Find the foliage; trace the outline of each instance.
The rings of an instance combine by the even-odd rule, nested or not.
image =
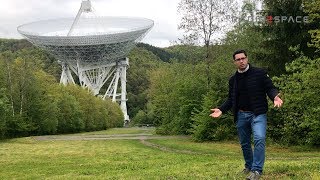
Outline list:
[[[167,51],[165,49],[156,47],[148,44],[143,43],[139,43],[138,42],[137,47],[140,47],[151,52],[158,57],[164,62],[169,62],[170,59],[174,56]]]
[[[58,132],[61,133],[69,133],[80,132],[84,130],[85,129],[84,120],[84,116],[83,118],[84,113],[81,108],[80,102],[76,100],[76,97],[70,94],[64,90],[64,88],[61,88],[61,91],[64,91],[61,95],[57,101],[57,106],[59,107],[58,120]]]
[[[103,130],[112,127],[120,127],[123,122],[123,114],[118,104],[115,103],[108,99],[105,101],[99,98],[92,96],[91,92],[87,90],[82,89],[75,85],[70,85],[66,87],[67,93],[73,96],[79,105],[79,108],[75,107],[72,107],[76,110],[80,111],[75,120],[76,125],[78,124],[81,126],[74,126],[80,128],[82,125],[85,131],[90,131]],[[83,121],[80,120],[83,119]]]
[[[167,49],[168,52],[173,55],[173,59],[172,57],[171,62],[176,62],[185,63],[196,64],[204,60],[205,58],[205,48],[199,46],[181,45],[176,45],[168,48]]]
[[[204,107],[201,107],[203,103],[204,94],[211,90],[215,90],[219,91],[225,89],[220,86],[226,87],[227,80],[222,82],[222,79],[227,79],[230,74],[231,67],[227,64],[224,63],[224,58],[219,61],[217,61],[211,66],[210,75],[213,80],[212,86],[209,89],[206,83],[207,78],[205,70],[206,64],[204,63],[199,63],[195,65],[190,64],[174,63],[169,65],[165,65],[152,72],[150,79],[151,83],[149,94],[150,96],[150,102],[153,106],[152,109],[156,115],[153,123],[159,127],[156,132],[166,134],[190,134],[192,125],[195,119],[191,118],[198,112],[203,110],[206,111]],[[220,98],[226,94],[224,93],[219,93]]]
[[[4,138],[6,134],[5,133],[7,130],[7,126],[6,126],[8,118],[10,115],[10,107],[9,100],[6,95],[5,92],[5,90],[6,89],[2,88],[0,90],[0,139]]]
[[[308,15],[311,26],[309,32],[311,35],[311,44],[309,44],[310,46],[315,47],[318,49],[320,49],[320,31],[319,27],[320,17],[320,5],[318,1],[314,0],[303,0],[304,8],[305,6],[304,11],[309,14]]]
[[[310,24],[302,22],[301,23],[284,21],[276,23],[274,20],[268,23],[265,23],[261,30],[266,38],[263,43],[265,48],[272,52],[259,59],[263,62],[267,62],[267,66],[273,66],[277,63],[277,67],[270,68],[271,72],[270,74],[276,75],[280,75],[281,73],[285,73],[285,64],[291,62],[298,57],[294,52],[290,50],[293,47],[298,47],[297,51],[302,53],[308,57],[313,58],[315,49],[308,47],[308,42],[310,42],[311,38],[310,34],[308,32],[310,28]],[[304,17],[309,15],[303,11],[304,7],[301,0],[294,0],[296,1],[288,0],[277,1],[271,0],[264,0],[264,4],[262,16],[267,17],[273,17],[273,19],[277,16],[286,16],[288,19],[291,15],[294,19],[298,16]],[[319,23],[314,26],[319,29]]]
[[[283,98],[285,103],[282,109],[278,110],[274,110],[270,112],[272,120],[276,120],[276,123],[271,123],[271,137],[284,143],[289,144],[297,144],[320,145],[320,134],[319,136],[320,125],[319,116],[320,108],[319,104],[320,100],[319,96],[320,82],[318,77],[320,72],[320,59],[311,60],[306,57],[301,57],[286,66],[287,74],[274,79],[276,83],[280,88],[283,93]]]
[[[231,65],[230,61],[226,61],[223,56],[212,64],[212,69],[210,70],[213,82],[210,88],[205,94],[202,101],[201,106],[193,113],[192,118],[194,122],[191,130],[193,138],[197,141],[222,140],[234,138],[235,132],[235,128],[233,118],[230,114],[223,115],[220,119],[214,119],[209,117],[210,109],[215,108],[219,106],[226,100],[228,92],[228,80],[232,73],[234,73],[233,67],[229,65]]]
[[[109,128],[122,126],[123,120],[123,115],[118,104],[113,103],[110,101],[106,101],[94,96],[86,90],[79,87],[65,87],[58,84],[56,78],[46,72],[51,66],[48,60],[48,55],[38,49],[34,48],[14,49],[14,52],[10,46],[17,47],[9,41],[0,41],[5,44],[4,49],[11,49],[0,53],[0,133],[0,138],[5,138],[36,135],[79,132],[84,131],[103,130]]]
[[[54,91],[56,84],[54,77],[51,76],[40,70],[38,70],[33,73],[29,76],[33,76],[32,84],[29,85],[27,92],[27,100],[25,113],[28,118],[35,125],[35,129],[30,133],[35,134],[56,134],[58,129],[58,118],[59,108],[55,100],[55,97],[51,95],[50,91]]]
[[[211,58],[217,54],[212,54],[210,47],[211,46],[213,39],[216,45],[222,40],[217,38],[220,37],[233,27],[234,23],[234,17],[237,17],[238,12],[237,11],[236,1],[234,0],[181,0],[178,6],[178,13],[181,14],[181,21],[177,28],[185,30],[184,39],[180,40],[182,44],[195,45],[199,45],[203,44],[205,48],[205,52],[206,68],[204,68],[206,72],[206,84],[208,89],[211,85],[210,68],[213,58]]]
[[[23,40],[4,39],[1,39],[0,37],[0,52],[8,51],[15,52],[22,49],[28,48],[28,49],[32,47],[32,44],[26,40],[25,39]]]
[[[195,121],[192,128],[192,135],[194,140],[197,141],[217,141],[229,139],[233,139],[234,138],[236,133],[235,130],[235,125],[233,119],[233,118],[230,114],[224,115],[220,118],[218,119],[214,119],[211,117],[209,117],[210,111],[210,109],[215,108],[211,106],[213,103],[217,105],[221,102],[221,98],[218,91],[211,91],[207,93],[207,94],[204,98],[203,104],[202,105],[202,109],[199,113],[195,113],[193,116],[193,120]]]
[[[205,91],[205,88],[202,87],[205,85],[201,69],[200,67],[194,67],[193,65],[174,63],[169,65],[165,65],[156,70],[152,72],[150,79],[151,83],[150,90],[149,89],[150,100],[154,107],[154,112],[156,115],[155,122],[154,124],[162,126],[162,131],[166,133],[175,134],[185,134],[190,127],[191,123],[190,115],[196,105],[197,106],[201,101],[202,95]]]
[[[152,125],[153,123],[153,118],[155,117],[151,116],[151,118],[145,111],[141,110],[139,110],[135,117],[133,119],[133,124],[136,125],[140,126],[144,124],[148,125]]]
[[[233,48],[234,50],[239,49],[244,49],[248,52],[249,61],[259,67],[268,65],[269,61],[264,59],[268,56],[272,55],[273,51],[270,49],[266,48],[265,42],[268,37],[264,35],[261,28],[264,26],[260,26],[258,21],[254,20],[254,14],[258,13],[254,2],[245,1],[241,11],[239,24],[236,25],[234,29],[228,32],[226,38],[222,41],[225,45]]]
[[[133,119],[137,120],[137,118],[134,118],[139,111],[145,111],[147,107],[146,108],[147,100],[147,90],[150,84],[149,76],[150,72],[157,68],[161,62],[159,58],[151,52],[143,48],[139,47],[140,48],[134,48],[129,55],[130,66],[127,73],[127,95],[128,99],[127,104],[129,117],[133,118]]]

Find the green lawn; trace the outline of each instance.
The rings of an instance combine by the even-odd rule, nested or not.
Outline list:
[[[185,138],[159,139],[145,140],[148,143],[155,146],[148,146],[143,142],[139,140],[101,140],[79,141],[75,140],[69,141],[38,141],[31,137],[0,141],[0,179],[244,179],[244,176],[237,173],[243,168],[243,163],[240,148],[237,142],[201,143],[197,143]],[[320,179],[320,150],[306,150],[302,151],[295,148],[283,148],[274,145],[267,147],[267,155],[264,174],[262,179]],[[124,128],[97,132],[96,134],[140,134],[144,133],[149,134],[153,134],[153,129],[128,129]],[[96,133],[86,133],[87,135]]]

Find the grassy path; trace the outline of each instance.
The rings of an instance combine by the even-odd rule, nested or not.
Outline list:
[[[197,143],[184,136],[162,136],[154,135],[154,130],[149,128],[121,128],[97,132],[85,133],[73,135],[49,136],[45,136],[22,138],[0,141],[0,179],[243,179],[246,177],[237,173],[243,168],[243,163],[240,148],[237,142],[225,142]],[[270,144],[267,148],[267,154],[264,174],[262,179],[320,179],[320,151],[316,149],[286,148]]]

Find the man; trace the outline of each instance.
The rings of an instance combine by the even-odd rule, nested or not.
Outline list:
[[[224,113],[231,109],[232,109],[234,116],[241,146],[245,162],[245,166],[244,173],[250,173],[247,179],[259,179],[262,174],[265,158],[265,144],[267,120],[266,113],[267,113],[268,105],[266,95],[273,101],[275,107],[282,107],[283,102],[279,97],[279,93],[273,84],[271,80],[264,70],[254,67],[248,63],[248,58],[245,50],[238,50],[233,53],[234,64],[236,65],[237,69],[236,73],[229,79],[229,93],[228,98],[219,108],[211,109],[212,113],[209,115],[214,118],[218,118]],[[254,145],[254,149],[252,152],[251,141],[251,136],[253,133]]]

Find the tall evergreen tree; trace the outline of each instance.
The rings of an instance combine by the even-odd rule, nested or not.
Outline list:
[[[276,74],[278,75],[285,72],[285,64],[292,61],[298,57],[293,50],[300,52],[309,57],[313,57],[315,49],[308,46],[308,42],[310,42],[311,37],[308,31],[310,28],[310,24],[304,22],[303,18],[309,15],[303,11],[304,7],[301,0],[282,0],[278,1],[270,0],[264,0],[263,9],[262,15],[267,18],[268,22],[261,28],[266,38],[263,43],[266,48],[267,49],[271,50],[271,53],[261,57],[261,61],[266,63],[272,69],[271,74]]]

